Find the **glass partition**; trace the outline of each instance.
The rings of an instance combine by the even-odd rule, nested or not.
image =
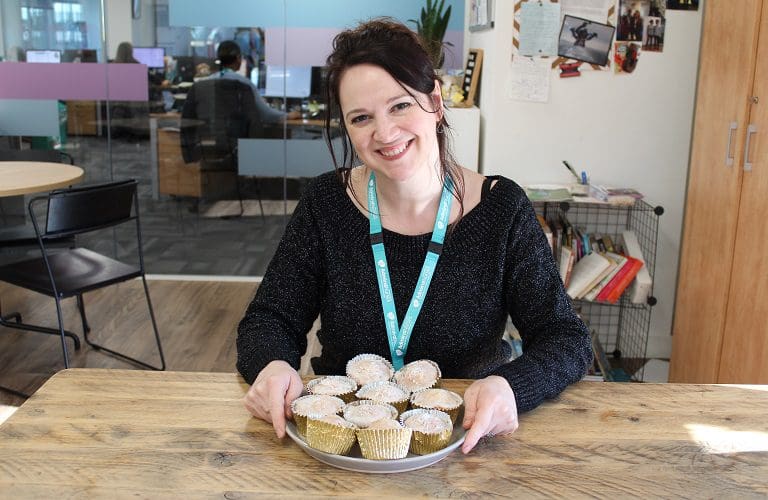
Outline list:
[[[419,17],[420,4],[411,0],[327,0],[277,0],[256,3],[251,0],[138,0],[122,2],[99,0],[2,0],[0,8],[0,160],[22,151],[49,151],[57,161],[71,161],[85,170],[85,183],[130,178],[140,181],[140,200],[147,270],[153,274],[174,274],[261,276],[272,256],[298,198],[310,178],[332,169],[322,127],[327,110],[323,101],[324,63],[336,33],[360,20],[385,14],[404,21]],[[464,0],[449,0],[453,10],[447,38],[451,45],[445,67],[462,68]],[[2,226],[27,225],[23,197],[0,198]],[[119,253],[130,240],[117,233],[112,241],[89,242]],[[219,57],[219,48],[233,45],[241,55],[237,64]]]

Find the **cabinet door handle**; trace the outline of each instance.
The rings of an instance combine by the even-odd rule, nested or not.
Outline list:
[[[733,166],[734,158],[731,153],[732,145],[733,134],[735,130],[737,130],[738,126],[736,121],[731,121],[729,127],[727,148],[726,151],[726,158],[725,163],[727,167]]]
[[[745,147],[744,158],[744,164],[743,171],[747,172],[751,171],[753,166],[752,162],[750,162],[749,158],[751,138],[753,134],[757,133],[757,126],[751,123],[748,127]]]

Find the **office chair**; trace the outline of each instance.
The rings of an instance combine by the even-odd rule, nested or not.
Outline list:
[[[145,275],[136,180],[129,180],[54,191],[45,196],[39,196],[30,200],[28,208],[41,252],[41,256],[0,266],[0,280],[55,298],[58,323],[58,329],[43,327],[21,323],[20,318],[5,325],[18,329],[60,335],[65,367],[69,367],[66,337],[72,338],[76,351],[81,346],[77,336],[64,328],[61,306],[62,299],[76,297],[86,343],[96,349],[153,370],[164,370],[166,365]],[[83,298],[84,293],[141,276],[161,364],[157,367],[93,342],[87,337],[91,329],[87,321]],[[54,251],[49,246],[50,241],[64,237],[71,237],[119,225],[135,222],[138,253],[138,264],[130,264],[116,260],[82,247],[76,247]],[[46,207],[44,224],[40,215],[42,206]]]
[[[243,201],[239,182],[237,148],[239,138],[258,137],[262,135],[262,125],[251,87],[243,82],[220,78],[197,81],[188,91],[182,114],[182,124],[180,137],[183,158],[186,163],[200,161],[202,171],[221,171],[232,172],[240,206],[240,217],[243,213]],[[183,119],[200,120],[201,124],[184,127]],[[261,195],[258,199],[262,215],[264,217]]]
[[[67,163],[74,166],[74,158],[69,154],[63,151],[57,150],[41,150],[27,149],[23,150],[5,149],[0,149],[0,161],[33,161],[59,163]]]

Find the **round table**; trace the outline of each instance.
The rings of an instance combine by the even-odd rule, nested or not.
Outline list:
[[[83,168],[60,163],[25,161],[0,161],[0,196],[13,196],[46,191],[58,188],[66,187],[81,181],[84,175]]]

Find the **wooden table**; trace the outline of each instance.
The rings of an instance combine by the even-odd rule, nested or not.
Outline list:
[[[58,188],[66,187],[81,181],[84,175],[83,168],[60,163],[21,161],[2,161],[0,165],[0,196],[12,196],[47,191]]]
[[[581,382],[568,389],[560,398],[522,416],[518,432],[483,442],[466,457],[456,450],[441,462],[421,470],[391,475],[353,473],[327,466],[308,456],[288,438],[277,441],[270,426],[248,415],[240,402],[248,386],[235,374],[73,369],[55,375],[0,427],[0,495],[7,498],[136,497],[153,498],[239,498],[256,496],[329,497],[497,496],[523,498],[534,496],[579,497],[764,497],[768,491],[768,387]],[[461,392],[469,382],[445,380],[444,387]]]

